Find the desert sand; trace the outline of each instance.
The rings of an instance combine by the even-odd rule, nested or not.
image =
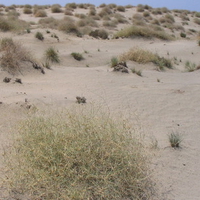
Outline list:
[[[123,38],[106,40],[96,39],[90,36],[86,35],[79,37],[56,30],[50,29],[51,33],[56,33],[59,37],[59,42],[46,33],[47,28],[42,28],[37,25],[39,19],[31,15],[23,14],[23,9],[17,8],[17,11],[22,14],[18,18],[28,21],[35,21],[36,23],[31,28],[31,33],[20,34],[7,32],[0,32],[0,38],[11,37],[14,41],[18,41],[28,48],[38,60],[42,60],[46,49],[52,45],[58,52],[60,57],[61,63],[52,65],[51,70],[45,69],[45,75],[33,69],[26,69],[22,74],[12,75],[5,71],[0,71],[0,164],[0,170],[2,178],[6,171],[3,161],[3,152],[12,142],[12,137],[18,122],[26,118],[29,111],[28,105],[40,109],[54,109],[71,106],[76,103],[76,96],[82,96],[86,97],[88,103],[95,103],[109,108],[110,112],[119,112],[128,117],[130,121],[137,123],[145,137],[149,146],[149,150],[153,155],[151,166],[159,195],[158,199],[173,200],[195,200],[200,199],[200,173],[199,169],[200,163],[200,158],[199,154],[200,150],[200,133],[199,135],[200,125],[199,121],[200,115],[200,71],[187,72],[184,65],[187,60],[199,66],[200,48],[195,34],[188,35],[189,38],[181,38],[178,31],[174,33],[179,38],[173,41],[164,41],[159,39],[129,38]],[[163,71],[158,71],[152,63],[146,64],[139,64],[131,61],[127,61],[128,69],[134,68],[142,70],[142,77],[138,76],[130,71],[130,73],[114,72],[110,65],[111,58],[119,55],[131,49],[138,47],[171,59],[181,60],[178,65],[174,64],[174,68]],[[180,148],[176,149],[171,147],[167,136],[174,131],[179,133],[184,137]],[[127,8],[125,12],[121,12],[131,24],[129,19],[137,12],[135,7],[131,8]],[[3,184],[0,184],[0,199],[9,199],[9,195]],[[70,54],[73,52],[81,52],[85,59],[82,61],[76,61]],[[186,30],[193,28],[197,31],[200,31],[200,26],[194,23],[191,18],[189,25],[184,26]],[[65,15],[62,13],[51,13],[50,9],[47,11],[48,15],[61,20]],[[44,41],[37,40],[34,36],[37,31],[42,32],[45,38]],[[112,33],[130,24],[124,24],[112,29],[108,30]],[[75,13],[87,13],[87,10],[78,8],[73,11]],[[12,78],[10,83],[3,83],[4,76]],[[21,78],[22,84],[14,82],[15,78]],[[176,22],[180,23],[181,19],[175,16]],[[150,147],[157,141],[157,147]]]

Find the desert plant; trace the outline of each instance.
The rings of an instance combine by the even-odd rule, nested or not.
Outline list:
[[[200,24],[200,19],[196,18],[194,18],[194,23],[198,24],[199,26]]]
[[[38,113],[24,121],[21,125],[18,138],[14,143],[10,152],[6,152],[5,158],[8,168],[8,177],[10,185],[17,194],[19,192],[30,195],[33,199],[127,199],[149,199],[154,190],[148,165],[149,158],[142,141],[136,132],[131,127],[127,121],[114,117],[98,108],[82,106],[78,105],[70,110],[64,110],[60,113],[46,114],[47,116]]]
[[[71,53],[72,57],[77,60],[80,61],[84,59],[84,56],[83,58],[82,54],[76,52],[72,52],[74,53]]]
[[[53,47],[49,47],[45,52],[45,58],[47,62],[58,63],[60,62],[59,56],[57,52]]]
[[[169,136],[169,140],[171,147],[175,147],[176,148],[180,147],[180,143],[182,142],[182,137],[179,133],[171,132],[173,133],[169,134],[168,138]]]
[[[165,67],[170,69],[174,67],[173,66],[172,63],[170,59],[167,59],[163,57],[160,57],[160,56],[149,51],[137,48],[135,49],[131,49],[127,52],[120,55],[119,58],[120,61],[125,61],[129,60],[134,61],[139,63],[144,64],[151,62],[158,66],[160,70],[163,70],[164,68]]]
[[[137,70],[134,68],[131,69],[132,73],[138,74],[137,75],[142,77],[142,71],[141,70]]]
[[[59,21],[58,28],[58,30],[68,33],[72,33],[77,34],[80,32],[78,28],[73,20],[69,18],[65,18],[64,20]]]
[[[111,60],[111,67],[115,67],[118,63],[119,62],[117,57],[112,57]]]
[[[88,34],[91,36],[95,38],[107,39],[108,37],[108,32],[106,30],[102,29],[99,29],[92,31]]]
[[[192,72],[196,70],[196,64],[194,63],[189,62],[191,61],[186,61],[185,64],[185,68],[187,72]]]
[[[24,7],[23,12],[25,14],[32,14],[32,9],[30,8]]]
[[[200,18],[200,12],[196,12],[195,14],[195,18],[196,17]]]
[[[121,30],[114,34],[114,38],[123,37],[140,37],[149,38],[153,38],[153,37],[165,40],[173,40],[173,37],[166,33],[167,32],[161,31],[156,31],[149,27],[143,27],[131,26],[126,28],[125,28]]]
[[[36,17],[47,17],[47,14],[45,10],[42,10],[40,9],[36,11],[35,16]]]
[[[123,6],[118,6],[117,5],[116,10],[120,12],[125,12],[125,7]]]
[[[29,51],[25,48],[19,43],[15,42],[10,38],[3,38],[1,41],[1,45],[0,49],[1,53],[0,61],[0,65],[2,69],[14,75],[14,74],[21,73],[23,67],[23,63],[24,64],[27,62],[31,63],[33,59],[32,56]],[[27,64],[26,65],[27,67]]]
[[[180,37],[185,38],[186,38],[186,33],[182,32],[180,33]]]
[[[44,37],[42,33],[40,32],[36,32],[35,37],[36,38],[39,40],[43,41],[44,39]]]
[[[75,3],[69,3],[65,5],[66,8],[75,9],[77,8],[77,4]]]
[[[58,4],[53,4],[51,7],[51,12],[54,13],[61,13],[62,11],[61,6]]]
[[[72,11],[67,8],[66,8],[64,12],[65,16],[66,15],[72,16],[73,15]]]

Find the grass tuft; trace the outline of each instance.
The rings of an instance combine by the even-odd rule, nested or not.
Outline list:
[[[59,63],[60,61],[59,56],[55,49],[53,47],[49,47],[45,52],[45,56],[47,63],[50,62],[55,63]]]
[[[74,57],[73,58],[79,61],[83,60],[84,58],[82,55],[82,54],[74,52],[70,54]]]
[[[129,60],[137,62],[141,64],[145,64],[151,62],[158,66],[160,70],[163,70],[165,66],[166,67],[170,69],[174,67],[173,66],[172,63],[170,59],[167,59],[156,54],[153,54],[152,52],[145,50],[137,48],[135,49],[130,49],[128,52],[124,53],[119,57],[120,61],[125,61]]]
[[[182,142],[182,138],[180,134],[178,133],[174,133],[174,132],[169,135],[169,140],[171,147],[175,147],[176,148],[180,147],[180,143]]]
[[[16,193],[27,194],[34,199],[126,199],[149,199],[152,194],[153,184],[149,177],[148,159],[145,149],[137,135],[131,128],[126,120],[121,120],[116,117],[112,118],[110,114],[104,112],[99,108],[89,107],[77,105],[77,107],[73,107],[73,111],[67,110],[47,116],[37,114],[27,119],[21,126],[19,130],[19,138],[13,145],[10,154],[7,154],[6,160],[10,171],[8,178],[12,188]]]

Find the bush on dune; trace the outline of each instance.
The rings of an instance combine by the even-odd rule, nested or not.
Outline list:
[[[145,149],[137,135],[126,121],[112,118],[108,113],[102,111],[100,108],[77,106],[70,110],[66,110],[58,113],[46,116],[37,114],[31,117],[22,124],[19,130],[19,137],[11,150],[6,159],[9,166],[9,181],[16,192],[23,194],[28,194],[35,199],[133,199],[148,199],[152,194],[153,189],[152,182],[149,177],[148,159]]]

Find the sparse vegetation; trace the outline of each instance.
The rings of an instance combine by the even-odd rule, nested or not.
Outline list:
[[[84,56],[83,58],[82,54],[76,52],[72,52],[74,53],[71,53],[72,57],[77,60],[80,61],[84,59]]]
[[[42,33],[41,32],[37,32],[35,35],[35,39],[36,38],[39,40],[43,41],[44,39],[44,37]]]
[[[170,69],[174,67],[173,66],[172,63],[170,59],[167,59],[156,54],[154,54],[149,51],[136,48],[137,49],[132,49],[125,53],[121,55],[120,55],[119,59],[120,61],[124,61],[129,60],[144,64],[151,62],[158,66],[160,70],[163,70],[164,68],[165,67]]]
[[[45,10],[42,10],[40,9],[35,12],[35,17],[47,17],[47,14]]]
[[[137,70],[134,68],[131,69],[132,73],[138,74],[137,75],[142,77],[142,71],[141,70]]]
[[[186,38],[186,34],[183,32],[181,32],[180,35],[182,38]]]
[[[185,66],[186,71],[188,72],[192,72],[196,70],[196,64],[194,63],[189,62],[191,61],[186,61]]]
[[[91,31],[89,34],[89,35],[95,38],[107,39],[108,37],[108,32],[106,30],[102,29],[98,29],[94,31]]]
[[[153,38],[153,37],[158,38],[164,40],[173,40],[173,37],[167,34],[166,32],[162,31],[156,31],[149,27],[142,27],[133,26],[129,27],[117,32],[114,36],[114,38],[123,37],[127,37],[125,38],[132,37],[136,37]]]
[[[61,6],[58,4],[53,4],[51,7],[51,12],[54,13],[61,13],[62,11]]]
[[[182,142],[182,138],[180,134],[179,133],[171,132],[173,133],[169,134],[169,140],[171,147],[177,148],[180,147],[180,143]]]
[[[111,67],[115,67],[118,63],[119,62],[117,57],[112,57],[111,60]]]
[[[0,51],[1,53],[0,61],[0,65],[3,70],[7,71],[12,74],[16,74],[20,72],[21,73],[23,66],[26,62],[31,62],[33,59],[29,51],[25,48],[19,43],[15,42],[10,38],[3,38],[1,41]]]
[[[48,64],[50,62],[55,63],[59,63],[60,61],[59,56],[57,52],[53,47],[49,47],[45,52],[45,58]]]

